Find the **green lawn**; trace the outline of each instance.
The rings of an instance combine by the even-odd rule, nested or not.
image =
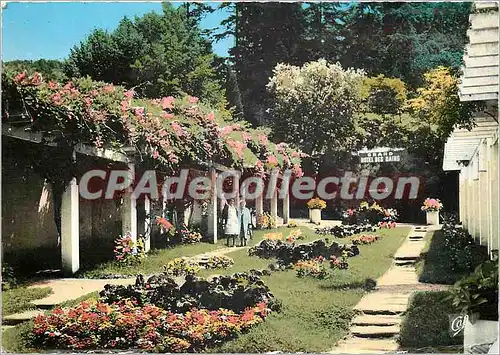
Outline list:
[[[334,270],[332,278],[326,280],[304,279],[297,278],[293,270],[274,273],[262,279],[284,306],[282,312],[270,315],[263,324],[234,340],[213,349],[209,349],[210,352],[243,352],[247,353],[275,351],[292,352],[319,352],[328,350],[334,347],[335,343],[348,333],[350,321],[354,314],[352,310],[364,294],[363,286],[366,280],[379,278],[391,265],[393,255],[409,232],[409,227],[378,231],[385,238],[373,244],[360,246],[360,255],[350,259],[349,270]],[[256,268],[266,267],[273,260],[265,260],[255,257],[249,257],[245,250],[228,254],[235,259],[235,266],[227,270],[211,273],[226,274]],[[353,237],[341,239],[332,239],[341,243],[348,243]]]
[[[365,292],[363,286],[366,280],[379,278],[391,266],[393,255],[409,233],[409,228],[404,227],[390,230],[381,230],[377,233],[385,237],[371,245],[360,245],[360,256],[349,259],[349,270],[335,270],[330,279],[320,280],[305,278],[297,278],[293,270],[273,273],[271,276],[263,277],[263,281],[268,285],[278,300],[282,302],[283,307],[280,313],[271,314],[264,323],[252,329],[247,333],[219,347],[206,350],[210,352],[244,352],[248,353],[273,351],[296,352],[317,352],[329,350],[334,347],[335,343],[348,333],[350,321],[354,315],[353,308],[359,301]],[[248,250],[240,250],[229,254],[235,261],[235,266],[226,270],[205,270],[201,275],[216,274],[229,274],[239,271],[246,271],[252,268],[265,268],[273,261],[248,256]],[[26,339],[30,333],[31,322],[27,322],[3,332],[3,345],[6,350],[13,352],[27,352],[34,350],[29,348]],[[306,238],[300,243],[322,238],[309,229],[301,228]],[[257,231],[251,245],[256,244],[268,231]],[[349,243],[352,237],[339,239],[330,238],[330,242],[334,240],[340,243]],[[284,227],[278,230],[286,236],[291,229]],[[90,294],[79,300],[96,297],[96,294]],[[73,300],[64,306],[70,306],[78,302]],[[177,252],[173,257],[180,257],[183,253]],[[194,251],[191,255],[198,254]]]
[[[86,278],[98,278],[113,274],[128,275],[132,276],[141,273],[146,275],[156,273],[163,271],[163,266],[173,259],[184,256],[188,257],[212,251],[226,247],[226,239],[219,239],[217,244],[205,243],[200,243],[176,246],[171,248],[151,250],[148,254],[147,258],[139,265],[135,266],[122,266],[114,261],[109,261],[98,265],[87,270],[80,272],[78,276]],[[282,227],[278,229],[268,230],[259,230],[254,232],[254,238],[247,243],[250,246],[254,245],[262,239],[265,233],[276,232],[282,232],[285,237],[292,229],[286,227]],[[314,233],[305,227],[302,227],[303,232],[307,233],[308,239]],[[239,240],[236,244],[239,245]]]
[[[43,298],[47,296],[52,293],[52,289],[50,287],[40,288],[36,288],[18,287],[6,291],[2,291],[2,314],[7,315],[21,312],[36,308],[31,303],[31,301]]]

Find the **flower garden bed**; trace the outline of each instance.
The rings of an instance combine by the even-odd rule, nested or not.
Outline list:
[[[341,238],[353,236],[353,235],[366,232],[376,232],[379,228],[378,226],[370,224],[362,224],[358,225],[341,225],[330,227],[322,228],[318,228],[315,230],[316,234],[323,235],[330,235],[336,238]]]
[[[97,302],[83,301],[75,307],[55,309],[48,314],[39,316],[35,319],[32,331],[33,335],[33,346],[49,349],[85,350],[104,349],[122,349],[161,352],[197,352],[235,337],[257,324],[261,323],[270,312],[280,310],[279,304],[259,277],[254,274],[240,273],[230,276],[215,277],[209,280],[188,275],[181,287],[171,278],[162,274],[151,277],[146,281],[140,275],[134,286],[106,285]]]

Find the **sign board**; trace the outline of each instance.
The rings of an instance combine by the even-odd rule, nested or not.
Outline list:
[[[395,150],[377,151],[362,151],[358,152],[360,159],[360,163],[387,163],[400,162],[404,153],[404,150]]]

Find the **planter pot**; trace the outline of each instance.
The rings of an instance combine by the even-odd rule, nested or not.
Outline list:
[[[311,209],[310,211],[309,209],[310,217],[310,221],[313,223],[320,223],[321,221],[321,209]]]
[[[439,212],[437,211],[433,211],[431,212],[426,212],[426,215],[427,225],[439,225]]]
[[[469,320],[465,323],[464,332],[464,351],[467,352],[472,346],[477,345],[489,343],[493,343],[498,340],[499,323],[498,321],[482,320],[477,320],[473,323]]]

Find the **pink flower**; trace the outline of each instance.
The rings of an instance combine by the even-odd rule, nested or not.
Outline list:
[[[215,114],[213,112],[209,112],[211,113],[207,114],[206,119],[209,121],[211,121],[215,120]]]
[[[67,83],[64,87],[64,89],[69,90],[72,88],[72,83],[71,81]]]
[[[103,145],[103,141],[102,143],[101,136],[100,138],[99,136],[95,138],[94,143],[95,147],[97,148],[101,148]]]
[[[168,133],[165,129],[161,129],[163,130],[160,130],[159,135],[162,137],[164,137],[168,135]]]
[[[199,102],[199,98],[191,96],[188,97],[188,102],[191,104],[195,104]]]
[[[129,100],[133,98],[134,94],[134,91],[132,90],[128,90],[130,91],[126,91],[124,94],[126,98],[127,97]]]
[[[22,82],[26,77],[27,76],[26,72],[22,72],[15,76],[14,81],[15,82],[18,84]]]
[[[171,120],[172,119],[175,117],[173,114],[165,112],[162,112],[162,118]]]
[[[258,169],[262,169],[263,168],[263,164],[262,161],[258,160],[257,160],[255,164],[255,165]]]
[[[128,102],[124,100],[124,101],[121,102],[121,110],[124,112],[128,110],[129,108],[129,104]]]
[[[51,81],[48,84],[48,88],[51,90],[56,90],[59,86],[59,84],[57,82]]]
[[[158,159],[160,156],[159,152],[156,150],[154,150],[152,154],[153,159]]]
[[[298,178],[302,177],[304,174],[302,169],[300,165],[299,164],[295,164],[293,168],[295,176]]]
[[[168,160],[172,163],[177,164],[179,162],[179,158],[172,152],[170,152],[169,155]]]
[[[58,93],[56,93],[51,96],[51,98],[52,102],[56,105],[62,104],[61,103],[62,98],[61,95]]]
[[[267,158],[267,162],[272,165],[278,165],[278,161],[276,157],[273,155],[269,155]]]
[[[183,137],[185,132],[184,131],[181,125],[177,122],[173,122],[172,121],[171,126],[174,132],[179,138]]]
[[[103,87],[103,90],[108,93],[113,93],[115,90],[115,88],[113,84],[108,84]]]
[[[352,216],[354,214],[354,210],[352,209],[348,209],[347,212],[349,216]]]
[[[161,105],[163,109],[171,109],[175,106],[173,106],[175,99],[174,97],[170,96],[162,98],[161,103]]]
[[[248,133],[247,132],[243,132],[242,135],[243,140],[246,142],[248,142],[252,140],[252,136]]]
[[[259,134],[258,137],[258,139],[261,145],[267,145],[269,143],[268,139],[265,135],[261,134]]]
[[[31,79],[31,84],[36,86],[40,85],[42,81],[42,77],[40,73],[34,73]]]
[[[138,116],[143,116],[144,114],[144,108],[142,107],[136,107],[135,110],[135,114]]]

